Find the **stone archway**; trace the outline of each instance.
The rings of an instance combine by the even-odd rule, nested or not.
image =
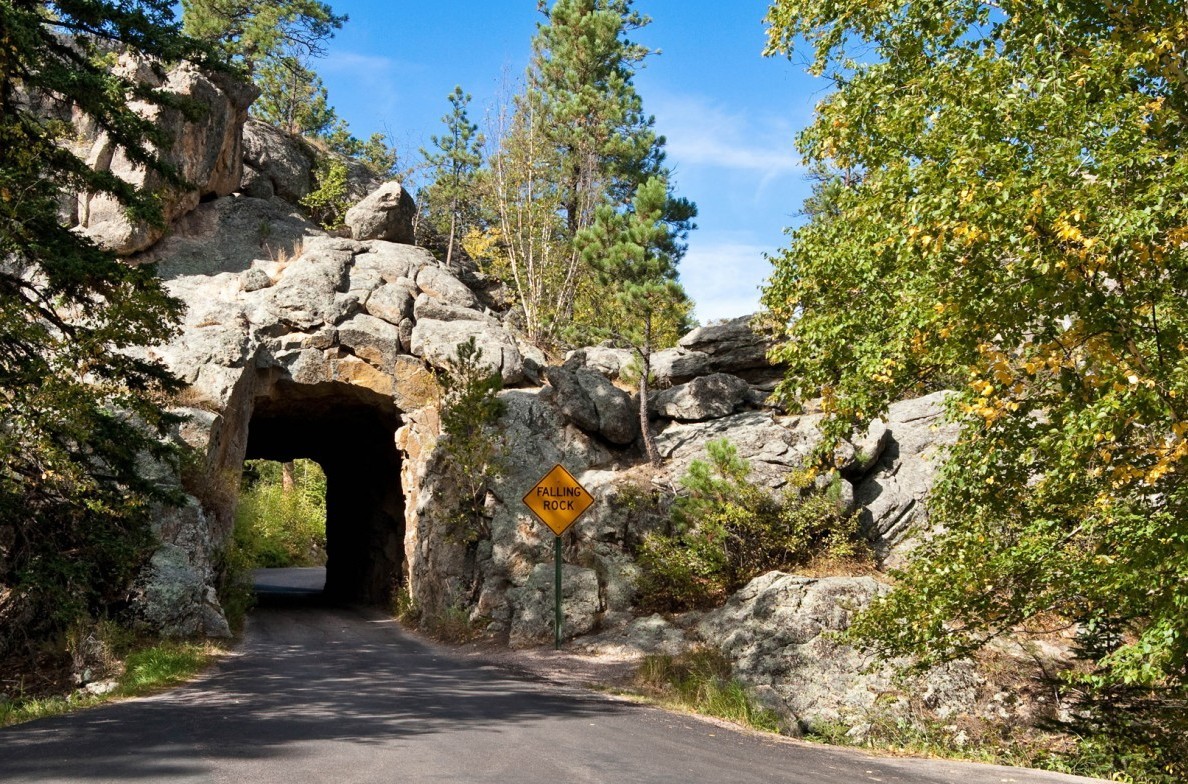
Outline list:
[[[319,463],[326,473],[327,542],[326,595],[334,600],[386,603],[401,580],[404,531],[404,498],[401,486],[401,457],[395,443],[395,433],[400,424],[400,414],[390,398],[357,386],[338,382],[310,384],[279,382],[269,390],[269,395],[255,399],[248,430],[245,458],[284,461],[306,457]]]

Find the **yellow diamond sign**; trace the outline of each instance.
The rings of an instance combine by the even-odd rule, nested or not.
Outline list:
[[[560,536],[593,504],[594,499],[562,465],[556,465],[524,496],[523,501],[536,517],[554,532],[555,536]]]

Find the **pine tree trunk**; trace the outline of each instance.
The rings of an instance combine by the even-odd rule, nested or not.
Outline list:
[[[641,375],[639,383],[640,425],[646,453],[649,460],[653,466],[658,467],[662,464],[650,426],[649,411],[649,392],[648,381],[650,373],[651,335],[651,324],[649,319],[645,326],[645,339],[643,349],[641,353]]]
[[[282,463],[282,491],[285,495],[292,493],[295,489],[296,484],[295,475],[295,464],[292,460]]]
[[[447,253],[445,264],[447,270],[452,270],[451,262],[455,239],[456,227],[456,219],[457,215],[456,209],[451,213],[450,232],[448,240]]]

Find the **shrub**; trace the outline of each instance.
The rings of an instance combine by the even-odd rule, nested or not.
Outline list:
[[[485,501],[490,482],[502,473],[505,445],[497,427],[498,421],[506,406],[497,396],[503,385],[501,375],[482,362],[482,351],[471,336],[468,341],[458,344],[454,356],[447,361],[447,366],[438,376],[441,392],[441,425],[443,436],[442,445],[447,467],[457,491],[456,505],[449,513],[453,532],[460,541],[471,543],[489,536],[485,510]]]
[[[321,157],[318,162],[315,169],[316,188],[300,200],[300,204],[309,210],[311,219],[318,223],[326,230],[333,231],[343,226],[346,212],[350,205],[350,196],[347,182],[348,170],[345,162],[329,157]]]
[[[670,705],[736,722],[759,729],[775,732],[779,731],[779,720],[774,714],[756,705],[750,693],[733,675],[729,659],[718,650],[702,646],[677,656],[662,654],[646,656],[636,674],[634,683],[645,692]]]
[[[719,602],[757,575],[770,570],[794,568],[823,558],[846,562],[866,557],[867,548],[858,531],[856,516],[842,514],[833,492],[814,488],[807,473],[796,474],[783,493],[777,497],[747,479],[751,469],[726,439],[708,442],[709,462],[694,461],[680,483],[687,492],[675,500],[672,511],[672,533],[645,535],[638,554],[644,573],[641,587],[647,609],[676,610],[707,606]]]
[[[321,467],[315,462],[308,460],[294,461],[294,486],[286,491],[281,478],[281,464],[270,461],[249,461],[245,466],[245,478],[236,515],[233,542],[249,568],[266,568],[321,565],[325,563],[326,526],[325,495],[326,479]]]

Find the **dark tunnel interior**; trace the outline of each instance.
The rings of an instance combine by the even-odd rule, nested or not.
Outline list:
[[[249,426],[246,458],[284,461],[305,458],[319,462],[326,474],[326,514],[327,556],[325,597],[333,601],[387,603],[398,584],[402,571],[404,520],[399,455],[394,440],[400,414],[389,399],[352,385],[337,383],[310,385],[280,383],[269,397],[257,398]]]

